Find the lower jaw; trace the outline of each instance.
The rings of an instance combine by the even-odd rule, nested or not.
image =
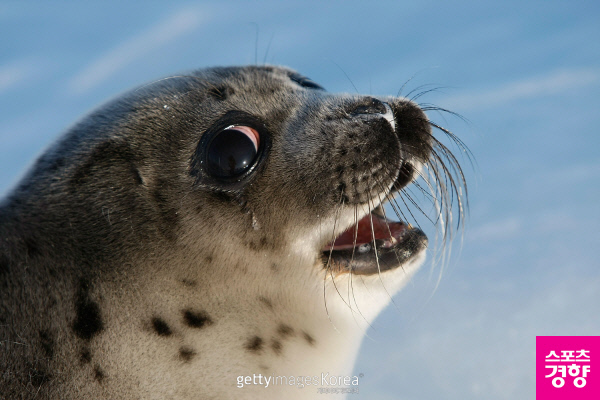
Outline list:
[[[346,244],[339,245],[337,239],[323,250],[321,256],[324,267],[332,273],[351,273],[357,275],[372,275],[395,269],[407,264],[419,254],[427,248],[428,240],[426,235],[419,229],[403,223],[390,221],[381,216],[375,210],[372,214],[368,215],[348,231],[338,237],[338,239],[345,236]],[[370,233],[372,239],[368,241],[363,237]]]

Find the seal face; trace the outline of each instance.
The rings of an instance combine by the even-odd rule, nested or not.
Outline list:
[[[383,204],[389,202],[399,216],[394,196],[427,171],[433,178],[425,181],[437,194],[446,213],[451,194],[460,201],[460,168],[451,152],[432,136],[432,124],[419,106],[404,98],[333,94],[301,74],[283,67],[251,66],[200,70],[147,85],[105,105],[78,123],[40,158],[20,184],[0,205],[0,341],[0,367],[3,372],[0,388],[12,399],[35,395],[48,399],[101,398],[314,398],[314,392],[283,383],[283,378],[304,376],[317,387],[322,374],[339,377],[349,374],[364,330],[423,262],[428,239],[420,229],[388,217]],[[265,384],[245,378],[258,375],[265,378]]]

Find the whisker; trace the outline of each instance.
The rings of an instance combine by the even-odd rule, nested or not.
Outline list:
[[[419,98],[426,94],[446,88],[447,87],[441,86],[437,86],[430,89],[424,90],[418,93],[409,99],[410,101],[414,102]]]
[[[402,96],[402,92],[408,83],[409,83],[418,75],[427,69],[428,68],[425,68],[420,70],[414,74],[406,81],[404,83],[401,87],[397,93],[396,97],[400,97]],[[414,89],[405,96],[403,97],[408,97],[410,94],[411,93],[414,92]]]
[[[400,195],[397,196],[392,194],[388,194],[387,199],[388,197],[389,202],[398,218],[404,221],[408,222],[409,220],[406,216],[402,211],[397,201],[397,198],[400,197],[404,204],[407,210],[410,214],[412,218],[411,220],[421,229],[421,227],[416,219],[408,207],[406,203],[402,197],[402,194],[404,194],[409,197],[410,197],[405,191],[404,193],[404,188],[400,190]],[[411,202],[415,205],[424,216],[430,220],[430,222],[434,223],[424,211],[420,209],[420,207],[410,198]]]
[[[337,288],[335,285],[335,278],[332,271],[331,264],[331,259],[333,250],[333,246],[332,246],[329,253],[328,259],[326,265],[324,278],[323,283],[323,296],[326,313],[330,322],[334,327],[337,331],[337,329],[331,318],[331,316],[328,310],[327,304],[326,289],[327,275],[329,271],[333,283],[337,292]],[[334,224],[331,241],[333,242],[335,239],[335,232],[339,215],[343,206],[343,192],[341,192],[340,200],[339,205],[335,213],[335,217]]]
[[[381,207],[381,210],[383,214],[383,216],[386,222],[385,224],[387,229],[391,239],[393,236],[388,223],[388,219],[385,211],[385,207],[383,206],[383,202],[381,198],[381,194],[379,192],[378,196]],[[401,264],[401,262],[397,252],[394,251],[395,258],[396,258],[399,264]],[[381,182],[379,182],[380,186],[383,186]],[[402,269],[404,269],[403,267],[402,265]]]
[[[471,167],[474,167],[473,163],[475,158],[470,150],[462,140],[449,130],[429,120],[429,124],[433,127],[441,131],[447,135],[459,148],[462,152],[466,154],[468,160],[471,164]],[[462,119],[461,115],[455,114]],[[451,113],[450,111],[447,112]]]
[[[368,320],[362,313],[357,302],[354,294],[353,277],[354,275],[352,269],[352,263],[354,259],[355,252],[357,241],[359,221],[358,218],[358,210],[356,204],[354,208],[355,233],[354,233],[352,254],[351,256],[349,274],[349,283],[352,293],[352,297],[356,306],[357,311],[370,328],[373,328],[371,324]]]
[[[263,65],[267,65],[267,61],[268,55],[272,42],[274,38],[274,34],[272,34],[267,45],[267,46],[264,57],[263,61]]]
[[[386,287],[384,282],[381,276],[381,271],[378,254],[377,255],[377,250],[375,234],[374,230],[373,217],[372,213],[369,214],[370,219],[370,223],[373,242],[373,249],[377,266],[378,274],[379,279],[385,291],[392,302],[393,302],[393,299]],[[374,207],[370,194],[367,190],[367,199],[369,206],[372,210]]]
[[[327,270],[331,277],[331,281],[336,291],[340,297],[343,302],[347,305],[352,313],[352,306],[345,300],[338,287],[335,278],[333,274],[333,268],[331,268],[331,259],[333,251],[333,245],[336,237],[335,235],[335,231],[337,227],[337,222],[339,218],[339,215],[344,206],[343,195],[343,190],[340,197],[340,204],[336,212],[333,231],[332,235],[332,239],[331,241],[332,245],[330,249],[327,264],[325,278],[326,280],[327,274]],[[325,295],[325,285],[324,287],[324,297]]]
[[[345,76],[348,80],[358,95],[359,94],[361,93],[359,91],[352,80],[342,67],[338,64],[336,62],[332,61],[334,65],[336,65]]]
[[[462,121],[466,123],[470,123],[470,122],[467,118],[462,115],[458,113],[432,104],[426,103],[418,103],[419,109],[420,107],[422,111],[428,112],[426,111],[435,111],[440,112],[440,116],[442,112],[447,113],[462,120]]]
[[[360,312],[358,309],[358,305],[356,304],[356,300],[354,296],[353,288],[352,283],[352,275],[353,277],[352,265],[354,258],[357,238],[358,230],[358,212],[356,204],[354,207],[354,228],[355,232],[354,236],[353,247],[350,261],[349,266],[349,273],[350,277],[348,281],[348,300],[350,303],[350,293],[352,288],[352,293],[354,301],[357,306],[357,310]]]
[[[434,86],[434,84],[424,84],[416,87],[406,94],[404,97],[405,98],[410,100],[411,96],[418,91],[429,90],[427,89],[426,88]]]

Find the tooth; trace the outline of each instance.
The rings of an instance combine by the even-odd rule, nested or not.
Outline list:
[[[370,251],[371,249],[371,245],[369,244],[363,244],[359,246],[357,250],[358,250],[359,253],[365,253]]]

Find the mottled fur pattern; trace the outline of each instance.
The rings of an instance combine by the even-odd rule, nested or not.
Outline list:
[[[186,399],[315,398],[316,389],[285,386],[237,388],[236,377],[256,374],[297,376],[348,375],[366,327],[423,261],[424,249],[396,269],[352,280],[352,295],[340,294],[338,288],[347,288],[354,274],[332,272],[322,258],[323,246],[387,198],[394,185],[409,183],[428,160],[433,147],[427,118],[417,106],[405,99],[331,94],[289,69],[277,67],[213,68],[158,81],[110,102],[82,120],[44,154],[0,206],[0,399]],[[262,122],[268,148],[262,161],[245,182],[222,183],[206,177],[195,157],[202,135],[233,110]],[[381,116],[383,102],[392,108],[397,127]]]

